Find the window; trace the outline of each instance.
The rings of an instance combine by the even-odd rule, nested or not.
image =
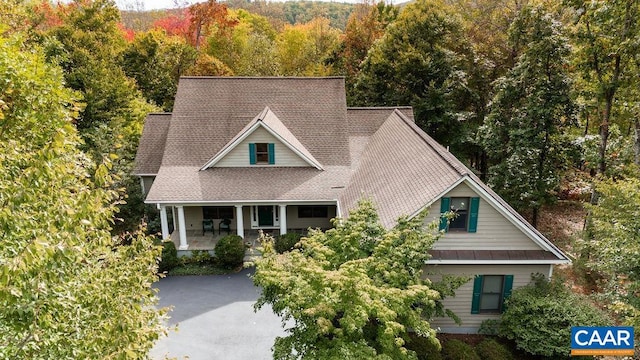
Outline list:
[[[254,165],[257,164],[275,164],[275,143],[249,143],[249,150],[250,164]]]
[[[467,231],[468,218],[469,198],[459,198],[451,198],[450,205],[450,210],[456,214],[456,217],[450,220],[449,226],[449,230],[462,231]]]
[[[298,218],[328,218],[328,206],[298,206]]]
[[[202,208],[203,210],[203,219],[234,219],[234,208],[225,206],[206,206]]]
[[[511,293],[513,282],[513,275],[481,275],[475,277],[474,284],[473,297],[471,313],[473,314],[484,313],[501,313],[504,309],[504,301]]]
[[[475,233],[477,229],[478,214],[480,199],[479,197],[444,197],[440,199],[441,203],[441,211],[440,230],[456,232],[464,232]],[[443,215],[448,212],[453,212],[457,214],[456,218],[449,220]]]

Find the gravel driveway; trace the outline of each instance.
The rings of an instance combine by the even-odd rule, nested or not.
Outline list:
[[[171,330],[167,337],[160,339],[150,353],[152,359],[174,358],[196,360],[271,359],[271,350],[275,337],[284,335],[280,320],[267,306],[255,314],[253,306],[261,291],[254,286],[249,276],[253,270],[246,269],[238,273],[227,275],[205,276],[175,276],[162,279],[155,285],[159,290],[160,307],[171,306],[169,326],[178,325],[178,331]]]

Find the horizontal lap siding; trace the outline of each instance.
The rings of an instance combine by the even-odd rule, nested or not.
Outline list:
[[[438,250],[538,250],[541,248],[481,197],[480,200],[478,214],[477,233],[457,232],[448,232],[434,245],[433,249]],[[462,183],[443,197],[480,197],[470,187]],[[429,214],[426,221],[430,222],[438,219],[440,211],[440,199],[430,206]]]
[[[472,277],[476,275],[514,275],[513,289],[524,286],[530,283],[532,273],[541,273],[547,276],[551,265],[428,265],[424,267],[425,276],[435,282],[441,279],[441,274],[463,275]],[[447,298],[443,301],[445,308],[451,310],[463,321],[459,327],[454,321],[449,318],[435,318],[430,321],[433,328],[440,328],[444,332],[468,332],[475,333],[483,321],[489,319],[498,319],[501,317],[497,314],[470,314],[471,310],[473,286],[473,279],[459,288],[456,292],[456,296]]]
[[[310,165],[285,145],[278,140],[266,130],[261,127],[257,129],[220,160],[215,166],[218,167],[247,167],[252,166],[249,161],[249,143],[275,143],[275,166],[298,167],[309,167]]]

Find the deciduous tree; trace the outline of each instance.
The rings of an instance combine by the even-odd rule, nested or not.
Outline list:
[[[571,83],[566,69],[569,50],[567,43],[561,32],[561,25],[541,8],[526,7],[522,10],[509,30],[509,41],[512,47],[522,49],[515,65],[500,81],[492,109],[481,131],[484,146],[493,164],[489,170],[489,182],[508,202],[521,211],[532,210],[532,224],[536,226],[540,207],[555,200],[554,190],[558,187],[562,168],[566,160],[563,149],[564,134],[573,121],[573,102],[571,96]]]
[[[405,347],[409,330],[439,346],[427,319],[442,311],[438,301],[441,297],[434,284],[422,276],[422,268],[429,257],[428,250],[439,237],[435,223],[426,230],[421,215],[411,220],[402,217],[393,229],[387,230],[379,223],[377,214],[371,203],[365,201],[344,220],[335,222],[335,228],[327,231],[312,231],[291,251],[280,255],[275,252],[271,241],[264,242],[264,252],[261,259],[256,260],[255,284],[264,288],[255,308],[270,304],[275,312],[283,317],[283,321],[294,321],[294,326],[288,330],[288,336],[277,338],[274,347],[274,359],[321,359],[330,358],[353,359],[416,359],[416,354]]]
[[[163,329],[160,313],[155,307],[156,297],[151,285],[155,279],[156,259],[160,250],[150,240],[139,232],[112,238],[110,231],[117,194],[109,189],[110,179],[107,163],[95,167],[91,160],[78,150],[79,138],[72,121],[78,115],[77,94],[63,87],[64,81],[60,69],[46,63],[42,52],[37,49],[23,50],[22,38],[0,39],[0,239],[0,359],[67,359],[144,358]]]

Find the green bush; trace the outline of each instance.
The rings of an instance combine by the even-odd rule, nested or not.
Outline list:
[[[171,270],[179,264],[179,260],[177,254],[177,250],[174,243],[169,240],[159,242],[162,247],[161,259],[158,265],[158,272],[163,272]]]
[[[190,256],[184,256],[180,258],[181,265],[187,265],[191,264],[198,265],[204,265],[213,263],[213,258],[207,250],[192,250]]]
[[[238,267],[242,265],[245,253],[245,245],[241,236],[235,235],[228,235],[221,238],[215,246],[215,254],[218,261],[221,266],[230,269]]]
[[[442,347],[442,358],[445,360],[481,360],[481,358],[477,355],[472,346],[460,340],[452,339],[445,342]]]
[[[294,246],[298,243],[302,235],[298,233],[288,233],[277,236],[275,240],[274,247],[277,252],[281,254],[282,253],[292,250]]]
[[[542,274],[537,274],[532,277],[532,283],[524,287],[514,290],[511,296],[506,302],[506,310],[503,314],[499,332],[500,336],[512,340],[516,343],[516,347],[530,354],[552,358],[566,358],[570,352],[571,338],[570,340],[571,326],[601,326],[610,325],[614,322],[603,312],[592,304],[586,296],[575,294],[568,289],[559,281],[548,282]]]
[[[441,352],[441,347],[436,344],[435,342],[430,339],[418,336],[414,334],[410,334],[409,339],[406,344],[406,348],[415,352],[418,360],[442,360]]]
[[[475,350],[481,359],[486,360],[512,360],[513,356],[508,348],[502,344],[491,338],[487,338],[476,345]]]
[[[487,319],[482,322],[477,333],[482,335],[497,336],[499,332],[500,322],[500,320],[494,319]]]

